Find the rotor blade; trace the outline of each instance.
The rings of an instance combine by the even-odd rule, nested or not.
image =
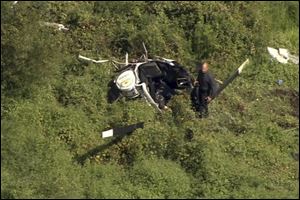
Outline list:
[[[121,65],[126,65],[126,64],[127,63],[123,63],[115,60],[112,60],[113,63]],[[130,64],[137,64],[135,63],[128,63],[127,65]]]
[[[70,29],[66,28],[63,24],[56,23],[44,22],[43,24],[47,26],[53,27],[58,29],[59,30],[63,30],[67,31]]]
[[[160,59],[164,60],[168,62],[173,62],[175,60],[165,58],[160,56],[154,56]]]
[[[215,94],[212,98],[213,99],[217,97],[232,81],[239,75],[240,75],[242,71],[246,64],[248,64],[249,60],[248,58],[232,75],[226,80],[224,82],[217,90]]]
[[[135,124],[119,127],[116,127],[112,129],[106,130],[108,131],[103,131],[102,134],[102,138],[110,137],[121,136],[127,135],[131,133],[137,129],[140,128],[144,128],[144,122],[140,122]]]
[[[96,63],[104,63],[110,61],[108,60],[94,60],[83,56],[79,55],[78,58],[83,60],[90,61]]]
[[[143,41],[142,45],[143,43],[143,47],[145,52],[145,59],[147,62],[148,58],[148,52],[144,43]]]
[[[114,60],[111,61],[113,62],[120,65],[126,65],[126,63],[119,62]]]

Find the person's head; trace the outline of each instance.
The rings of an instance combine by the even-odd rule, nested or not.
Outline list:
[[[203,62],[200,66],[199,71],[203,72],[201,73],[205,73],[209,70],[209,66],[207,62]]]

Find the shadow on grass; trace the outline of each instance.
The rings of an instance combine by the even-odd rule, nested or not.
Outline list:
[[[92,157],[103,151],[113,145],[118,143],[122,140],[124,136],[122,137],[118,137],[105,144],[98,146],[90,150],[86,153],[80,156],[78,156],[74,159],[78,160],[76,161],[82,165],[84,164],[85,160],[89,158],[90,157]]]

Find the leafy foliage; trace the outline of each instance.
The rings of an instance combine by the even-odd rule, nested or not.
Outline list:
[[[158,1],[140,2],[58,2],[20,1],[14,5],[10,2],[1,2],[1,198],[295,198],[299,195],[298,162],[291,156],[299,150],[299,68],[291,64],[282,65],[271,60],[266,50],[267,46],[288,48],[293,54],[299,54],[299,2],[162,2]],[[121,60],[127,51],[130,58],[139,57],[143,51],[142,42],[146,43],[150,56],[159,55],[177,60],[196,76],[195,66],[199,61],[208,60],[217,79],[223,80],[241,63],[248,57],[251,62],[239,77],[209,106],[210,118],[200,120],[192,109],[188,93],[175,96],[169,103],[170,110],[160,115],[142,99],[131,101],[121,100],[109,105],[106,100],[107,84],[115,76],[113,67],[108,64],[100,65],[82,62],[77,59],[78,54],[96,58],[114,57]],[[145,127],[117,142],[101,139],[99,133],[104,130],[116,126],[135,123],[145,121]],[[70,31],[64,32],[51,27],[43,26],[43,22],[55,22],[64,24]],[[283,79],[283,85],[276,85],[277,79]]]

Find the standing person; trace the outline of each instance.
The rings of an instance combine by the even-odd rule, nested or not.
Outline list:
[[[211,101],[213,96],[214,96],[217,89],[217,86],[213,77],[209,71],[209,66],[207,62],[204,62],[199,68],[197,80],[193,83],[196,87],[196,91],[197,105],[197,111],[199,111],[199,117],[202,118],[204,117],[208,117],[208,103]]]

